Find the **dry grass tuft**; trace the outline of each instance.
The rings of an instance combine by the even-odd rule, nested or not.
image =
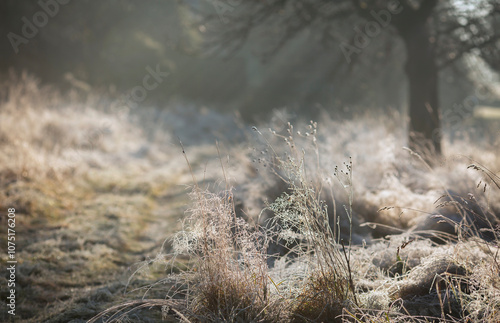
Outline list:
[[[193,277],[193,289],[194,297],[190,305],[190,310],[195,317],[202,317],[211,321],[259,321],[264,317],[264,313],[269,304],[267,263],[262,233],[256,228],[252,228],[242,219],[236,217],[233,197],[230,190],[216,195],[207,191],[201,191],[196,187],[190,195],[196,204],[189,212],[185,225],[185,230],[177,235],[174,242],[174,248],[177,254],[186,252],[194,258],[196,270]]]
[[[345,309],[349,309],[353,306],[344,299],[345,293],[344,289],[350,285],[348,280],[341,281],[332,273],[326,273],[318,272],[312,274],[309,281],[295,301],[298,304],[292,310],[292,321],[334,322],[341,321],[341,317]]]

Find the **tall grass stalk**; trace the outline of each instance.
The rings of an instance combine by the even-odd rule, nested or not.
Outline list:
[[[295,319],[333,320],[342,314],[343,309],[357,303],[356,295],[350,265],[350,238],[346,251],[345,242],[337,240],[340,234],[335,233],[340,229],[339,218],[334,207],[331,221],[327,203],[323,198],[323,192],[327,187],[333,196],[334,189],[331,182],[326,184],[322,179],[326,173],[320,169],[318,148],[316,144],[316,123],[311,122],[305,134],[298,132],[299,136],[310,138],[316,159],[316,169],[307,166],[306,151],[299,148],[294,138],[293,126],[288,124],[288,136],[272,133],[287,143],[289,151],[284,157],[274,155],[274,173],[287,183],[288,190],[267,207],[274,215],[272,219],[272,227],[277,239],[282,239],[289,245],[294,242],[297,246],[294,251],[301,257],[308,257],[313,264],[311,274],[304,284],[300,293],[296,299],[296,304],[293,315]],[[349,196],[349,205],[343,206],[352,228],[352,205],[353,199],[352,176],[352,162],[346,165],[346,170],[336,170],[334,175]],[[270,150],[276,153],[276,148]]]

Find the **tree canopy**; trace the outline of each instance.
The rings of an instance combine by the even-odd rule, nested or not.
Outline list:
[[[500,71],[500,0],[381,0],[307,0],[303,1],[283,0],[253,1],[229,0],[211,0],[212,10],[200,9],[200,30],[206,33],[207,45],[216,53],[230,55],[241,49],[254,32],[265,36],[266,48],[262,53],[263,60],[273,55],[304,29],[313,29],[316,40],[327,46],[341,50],[343,59],[337,64],[355,64],[363,56],[368,58],[376,53],[369,48],[382,33],[388,33],[390,37],[383,37],[384,41],[403,40],[406,50],[406,70],[409,86],[409,143],[411,148],[437,155],[441,154],[441,129],[438,93],[438,71],[456,62],[468,54],[476,55],[494,69]],[[387,46],[383,54],[390,62],[393,46]]]

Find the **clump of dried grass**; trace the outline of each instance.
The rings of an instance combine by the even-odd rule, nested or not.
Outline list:
[[[300,150],[294,139],[293,128],[290,124],[287,130],[288,136],[281,136],[289,146],[291,152],[283,158],[275,156],[275,169],[288,186],[288,192],[285,192],[267,207],[273,212],[272,228],[279,239],[283,239],[288,244],[292,242],[296,243],[295,251],[298,257],[308,257],[311,272],[308,278],[302,282],[302,288],[295,300],[296,305],[292,309],[292,319],[335,320],[342,314],[343,309],[357,303],[355,289],[350,266],[350,239],[345,242],[340,240],[340,227],[337,216],[335,205],[332,213],[328,213],[328,204],[323,198],[323,191],[329,191],[333,198],[334,188],[332,181],[326,181],[320,177],[322,171],[317,160],[316,169],[312,170],[306,166],[306,160],[304,154]],[[344,206],[345,215],[349,220],[352,229],[352,202],[353,198],[352,177],[352,163],[350,162],[341,170],[335,169],[335,173],[330,177],[335,177],[347,192],[349,204]],[[315,149],[315,157],[319,158],[316,142],[316,123],[311,123],[305,133]]]
[[[188,211],[189,215],[186,220],[185,231],[181,232],[175,237],[174,244],[175,252],[179,254],[186,252],[194,258],[196,271],[193,275],[193,298],[189,305],[189,310],[192,316],[212,321],[259,321],[263,319],[271,304],[268,289],[268,273],[266,259],[265,238],[258,227],[252,227],[241,218],[236,217],[233,197],[230,190],[217,194],[200,190],[196,187],[190,195],[195,202],[194,207]]]

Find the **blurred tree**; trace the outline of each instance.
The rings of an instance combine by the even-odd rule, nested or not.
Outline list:
[[[198,1],[184,0],[193,5],[200,14],[200,30],[207,35],[207,44],[216,52],[231,55],[240,49],[253,32],[273,40],[264,56],[273,55],[278,51],[291,39],[305,29],[315,28],[319,40],[326,44],[337,44],[347,64],[355,64],[362,52],[370,50],[369,45],[384,31],[398,35],[405,45],[406,51],[406,72],[409,83],[409,147],[419,152],[428,151],[439,156],[441,152],[441,129],[438,94],[438,70],[455,62],[467,53],[473,53],[481,57],[494,68],[499,69],[500,30],[498,26],[500,19],[500,0],[492,0],[309,0],[300,1],[286,0],[249,1],[235,0],[209,0],[212,9],[210,14]],[[390,60],[392,46],[388,46],[385,59]]]

